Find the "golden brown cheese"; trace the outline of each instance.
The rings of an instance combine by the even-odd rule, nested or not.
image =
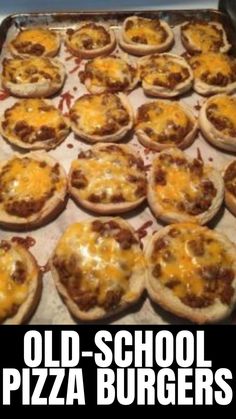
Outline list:
[[[28,198],[39,199],[45,197],[54,186],[57,191],[61,190],[64,185],[65,179],[60,179],[55,184],[52,180],[52,167],[43,162],[27,158],[13,158],[10,162],[5,165],[0,172],[1,179],[2,195],[3,200],[9,200],[14,198],[23,200]]]
[[[111,40],[109,32],[101,25],[97,25],[93,23],[89,23],[82,26],[78,30],[69,32],[68,37],[69,35],[69,43],[72,48],[76,50],[92,50],[101,48],[107,45]]]
[[[199,22],[194,22],[186,25],[182,30],[182,32],[186,37],[190,44],[200,51],[204,52],[215,51],[219,50],[220,46],[222,46],[223,38],[222,32],[214,24],[203,22],[205,23]]]
[[[218,96],[211,99],[208,106],[206,110],[208,118],[219,130],[224,132],[225,134],[235,136],[236,134],[236,98],[225,95],[223,96]]]
[[[102,135],[116,132],[123,126],[127,125],[130,119],[126,109],[124,107],[119,97],[114,95],[107,93],[99,95],[86,95],[77,100],[70,111],[72,121],[76,123],[77,127],[84,132],[89,134]]]
[[[144,64],[140,66],[141,71],[140,76],[142,80],[151,85],[157,85],[159,84],[164,86],[172,84],[174,85],[178,84],[190,76],[188,69],[183,65],[170,57],[166,55],[152,55],[149,59],[145,60]],[[174,74],[175,75],[177,74],[181,75],[181,79],[177,81],[177,79],[170,80],[170,76]]]
[[[235,197],[236,197],[236,160],[233,160],[228,166],[224,174],[224,180],[226,189]]]
[[[91,158],[83,158],[76,160],[72,163],[72,170],[80,172],[87,178],[87,184],[84,188],[80,188],[78,191],[82,200],[88,200],[91,195],[95,195],[100,197],[100,202],[106,204],[110,203],[113,196],[122,196],[123,201],[128,202],[133,202],[140,198],[137,194],[137,183],[135,182],[129,181],[129,178],[134,178],[141,179],[145,185],[145,173],[136,166],[130,163],[129,155],[121,150],[120,152],[118,145],[115,150],[110,151],[109,148],[103,147],[103,149],[97,150],[93,150],[93,154]],[[145,194],[144,190],[141,196]]]
[[[205,302],[208,306],[209,300],[213,298],[212,293],[216,299],[220,297],[222,290],[220,283],[218,285],[219,295],[216,289],[206,289],[206,283],[208,280],[206,274],[206,269],[210,269],[208,275],[212,275],[212,283],[217,280],[217,268],[221,269],[221,273],[225,270],[232,281],[234,276],[231,270],[233,265],[233,259],[225,250],[224,245],[218,240],[211,235],[211,231],[205,231],[200,228],[190,224],[181,224],[181,228],[175,225],[172,230],[175,233],[169,233],[161,239],[166,245],[153,253],[153,262],[159,265],[158,271],[158,279],[164,285],[171,289],[176,296],[184,301],[187,296],[198,298],[202,300],[196,300],[197,304],[201,301],[199,308],[204,302],[204,298],[206,298]],[[223,281],[222,286],[227,283],[227,279],[222,277],[221,281]],[[195,244],[198,246],[197,250],[193,249]],[[189,298],[190,306],[192,301]]]
[[[98,57],[92,60],[85,65],[85,70],[82,74],[82,81],[88,77],[91,81],[92,85],[100,87],[100,86],[116,90],[128,89],[136,75],[136,71],[126,62],[120,58],[111,56],[109,57]]]
[[[155,136],[154,141],[160,141],[163,136],[166,140],[166,142],[176,142],[171,139],[176,137],[176,127],[181,128],[181,132],[187,130],[190,123],[189,117],[180,105],[176,102],[170,103],[158,101],[143,105],[139,108],[138,113],[136,128],[142,130],[148,134],[154,131]],[[150,138],[153,139],[151,134]],[[183,138],[180,139],[182,142]]]
[[[174,162],[166,166],[158,158],[154,164],[155,172],[157,177],[153,190],[157,199],[165,210],[169,211],[173,210],[182,213],[186,211],[185,207],[179,204],[186,202],[193,203],[198,199],[200,191],[203,193],[201,187],[203,179],[205,181],[209,181],[208,177],[209,175],[209,168],[205,166],[201,167],[201,171],[195,174],[186,160],[179,164]],[[160,172],[165,174],[164,175],[165,182],[158,182],[158,177]]]
[[[12,42],[13,46],[17,51],[19,48],[19,53],[29,53],[33,55],[42,55],[49,53],[57,49],[57,38],[55,33],[46,28],[29,28],[19,32],[17,36]],[[36,46],[40,45],[43,47],[41,50],[42,53],[40,54],[40,49],[35,48],[34,49],[35,44]]]
[[[17,262],[25,264],[25,260],[18,247],[12,246],[7,250],[0,246],[0,321],[13,314],[13,313],[26,299],[28,294],[29,288],[29,284],[32,277],[33,272],[27,271],[25,280],[22,284],[14,280],[13,275],[15,271]]]
[[[18,84],[35,83],[45,81],[61,81],[60,71],[57,65],[53,61],[48,58],[40,57],[35,58],[20,59],[22,58],[5,59],[3,62],[3,72],[2,74],[3,80]]]
[[[81,274],[80,280],[80,290],[95,292],[97,295],[98,304],[102,305],[109,290],[116,290],[118,285],[126,294],[126,302],[129,297],[129,280],[134,268],[143,267],[143,256],[138,244],[132,246],[128,249],[122,249],[117,241],[111,235],[102,235],[98,232],[92,231],[91,224],[87,222],[74,224],[67,229],[57,245],[55,253],[58,258],[63,260],[68,259],[73,255],[78,262]]]
[[[217,75],[217,73],[221,73],[223,75],[227,76],[231,76],[232,72],[232,62],[230,58],[225,54],[209,52],[195,56],[190,58],[190,64],[192,67],[195,77],[201,79],[204,73],[209,73],[213,75]]]
[[[125,28],[125,35],[129,40],[133,42],[142,43],[146,45],[158,45],[164,41],[167,35],[163,28],[158,20],[145,19],[141,18],[136,18],[135,21],[127,21]]]
[[[19,122],[27,124],[31,131],[26,135],[30,137],[26,142],[33,142],[40,139],[39,132],[42,127],[53,129],[51,138],[49,134],[46,139],[56,139],[62,129],[67,128],[63,117],[59,111],[54,106],[47,103],[40,99],[24,99],[14,104],[11,108],[10,108],[5,111],[4,117],[2,122],[2,126],[5,133],[12,138],[17,139],[21,136],[21,130],[19,126]],[[23,129],[23,141],[25,140],[26,134]]]

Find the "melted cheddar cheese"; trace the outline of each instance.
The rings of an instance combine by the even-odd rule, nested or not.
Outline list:
[[[98,299],[98,304],[102,304],[106,297],[108,291],[117,289],[117,287],[121,288],[126,295],[126,301],[132,297],[129,280],[135,270],[143,268],[144,261],[142,253],[138,244],[133,245],[128,249],[122,249],[117,241],[110,234],[102,235],[98,232],[94,231],[91,226],[91,222],[84,222],[71,225],[62,236],[56,248],[55,254],[60,259],[67,260],[72,256],[77,262],[81,273],[80,282],[80,287],[82,291],[87,291],[96,292]]]
[[[161,84],[159,85],[165,84],[163,85],[169,84],[169,79],[170,75],[175,74],[179,74],[184,79],[179,81],[175,83],[178,84],[182,81],[191,76],[188,71],[188,76],[184,74],[187,70],[187,66],[182,64],[181,62],[167,55],[159,55],[153,55],[146,59],[141,62],[140,69],[141,70],[140,75],[141,79],[147,83],[151,85],[156,85]]]
[[[92,60],[85,65],[85,76],[87,71],[89,74],[88,78],[91,80],[92,85],[100,87],[100,86],[109,87],[109,86],[115,88],[117,83],[120,85],[116,88],[121,91],[120,84],[125,83],[125,88],[129,87],[133,80],[133,75],[130,68],[129,64],[120,58],[111,56],[109,57],[98,57]]]
[[[60,191],[65,184],[65,180],[61,178],[54,182],[52,172],[52,166],[30,158],[14,158],[4,166],[0,172],[0,178],[1,190],[3,201],[0,205],[2,206],[7,200],[26,200],[30,198],[38,200],[38,199],[47,197],[52,190]]]
[[[164,137],[166,142],[173,143],[172,137],[176,135],[176,139],[178,139],[179,135],[177,135],[176,128],[181,128],[181,133],[187,129],[190,123],[190,119],[182,107],[177,102],[173,102],[169,103],[167,102],[157,101],[149,104],[145,104],[139,108],[136,128],[146,132],[148,136],[151,132],[150,139],[154,139],[154,141],[161,141],[162,137]],[[152,131],[154,131],[155,136],[152,135]],[[181,137],[181,142],[183,139]]]
[[[88,134],[103,135],[117,132],[121,127],[126,125],[131,120],[119,97],[114,95],[107,93],[99,95],[86,95],[78,99],[70,110],[70,115],[74,115],[75,117],[77,128]]]
[[[9,245],[10,249],[6,250],[0,246],[0,322],[5,320],[5,318],[12,315],[16,310],[26,299],[28,294],[30,281],[32,277],[33,272],[26,270],[26,277],[22,283],[17,282],[14,278],[14,274],[17,268],[17,263],[19,262],[27,267],[23,256],[18,247]]]
[[[44,51],[39,55],[49,54],[55,50],[57,50],[58,44],[57,38],[55,33],[46,28],[29,28],[19,32],[17,36],[12,42],[13,46],[17,51],[19,47],[19,53],[21,53],[22,43],[25,47],[28,54],[29,52],[27,50],[27,45],[37,45],[39,44],[44,47]],[[32,56],[35,52],[31,52]]]
[[[228,133],[228,129],[232,130],[232,129],[236,130],[236,100],[235,98],[230,96],[225,95],[223,96],[218,96],[214,97],[208,102],[209,104],[207,108],[207,112],[208,111],[208,107],[210,107],[209,111],[212,116],[214,116],[214,119],[225,120],[223,119],[227,120],[227,124],[223,125],[221,129],[222,130],[227,132],[225,133]]]
[[[184,168],[172,167],[166,173],[166,186],[158,185],[155,186],[155,193],[158,198],[161,202],[163,207],[167,210],[171,210],[173,207],[173,202],[179,202],[183,201],[186,194],[187,193],[190,197],[194,198],[196,196],[198,188],[198,183],[199,183],[197,179],[193,179],[192,175],[189,171]],[[183,212],[180,209],[179,212]]]
[[[186,159],[185,164],[180,164],[174,162],[167,165],[163,164],[161,160],[157,158],[154,164],[154,177],[158,170],[164,171],[165,179],[165,184],[157,183],[153,182],[152,191],[156,199],[165,211],[173,211],[181,213],[185,212],[184,206],[179,206],[180,203],[184,203],[185,201],[194,202],[199,196],[203,179],[208,181],[209,172],[209,168],[204,165],[201,175],[195,175],[188,164]],[[191,219],[190,213],[189,215]]]
[[[125,37],[130,41],[147,45],[158,45],[162,43],[166,39],[167,35],[164,29],[161,25],[159,21],[137,17],[135,20],[128,20],[125,26]]]
[[[9,82],[7,81],[17,84],[36,83],[44,81],[61,81],[60,69],[57,63],[51,59],[44,57],[40,58],[36,58],[20,59],[22,58],[5,59],[3,62],[3,71],[2,76],[4,81]]]
[[[210,53],[206,53],[191,57],[189,61],[194,73],[194,77],[201,79],[204,73],[209,73],[213,75],[217,75],[217,73],[221,73],[222,75],[229,76],[232,74],[232,60],[225,54],[209,52]]]
[[[109,32],[102,26],[91,23],[84,25],[69,36],[69,44],[73,49],[82,50],[92,50],[101,48],[109,44],[111,40]]]
[[[122,196],[123,201],[132,203],[144,196],[144,192],[138,196],[136,192],[138,183],[129,181],[129,177],[133,177],[139,179],[145,184],[145,174],[136,166],[130,164],[128,153],[120,151],[118,146],[116,151],[111,151],[105,147],[93,151],[93,156],[90,158],[75,160],[72,164],[72,177],[74,171],[80,172],[87,178],[87,185],[83,188],[78,189],[77,192],[82,200],[88,200],[93,194],[99,197],[99,203],[108,204],[112,202],[112,197],[117,196]]]
[[[214,237],[211,231],[193,224],[174,224],[173,229],[178,232],[175,237],[171,237],[171,233],[164,236],[161,240],[167,245],[157,252],[154,249],[152,257],[153,264],[160,264],[158,280],[165,286],[171,289],[175,296],[183,300],[187,296],[204,298],[209,296],[213,291],[206,288],[207,277],[204,277],[204,269],[209,268],[215,268],[230,270],[233,265],[233,257],[226,251],[222,242]],[[203,246],[203,251],[199,253],[195,253],[192,247],[192,242],[199,243]],[[213,276],[208,280],[212,281],[216,280],[217,272],[214,276],[213,270],[208,272]],[[214,298],[211,303],[219,296],[214,289]],[[227,284],[227,279],[223,280],[222,285]],[[218,290],[221,291],[220,286]]]
[[[37,136],[41,130],[42,127],[56,130],[53,135],[46,138],[48,140],[56,139],[62,129],[66,129],[66,125],[64,119],[59,110],[54,107],[53,104],[49,104],[41,99],[23,99],[15,104],[5,112],[2,125],[5,135],[17,139],[19,138],[19,132],[16,130],[20,120],[20,122],[28,125],[32,131],[29,135],[29,140],[27,137],[27,142],[31,143],[41,139]],[[21,140],[25,141],[26,136],[24,132],[23,140],[20,135]]]
[[[223,36],[221,31],[212,23],[207,23],[196,22],[192,23],[188,23],[185,27],[182,28],[182,32],[192,46],[201,52],[218,51],[222,45],[223,41]]]

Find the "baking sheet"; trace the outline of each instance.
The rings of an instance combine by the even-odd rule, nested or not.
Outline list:
[[[216,11],[207,11],[143,12],[88,13],[34,14],[9,16],[2,24],[0,28],[0,47],[2,46],[1,61],[8,54],[7,43],[16,35],[20,27],[39,26],[47,26],[58,31],[63,37],[67,28],[72,28],[82,21],[104,21],[112,26],[117,33],[123,20],[130,15],[137,14],[146,17],[158,17],[166,20],[172,26],[176,42],[170,53],[182,54],[184,50],[180,42],[179,29],[180,24],[193,16],[202,19],[221,21],[226,29],[230,41],[233,45],[232,54],[236,51],[236,37],[227,17]],[[77,206],[70,198],[66,208],[55,221],[37,230],[17,233],[0,230],[0,239],[15,236],[24,237],[29,236],[34,238],[37,243],[30,249],[41,267],[45,265],[59,238],[69,224],[89,218],[93,218],[97,216]],[[52,277],[50,272],[45,272],[43,279],[43,287],[42,298],[36,311],[29,324],[74,324],[75,322],[64,305],[55,288]],[[127,324],[186,324],[189,322],[171,315],[152,303],[145,294],[139,303],[127,311],[100,323]],[[72,56],[63,44],[58,58],[65,64],[68,76],[62,91],[52,99],[53,103],[61,108],[64,114],[68,112],[68,107],[79,97],[88,91],[79,81],[78,74],[83,68],[85,61]],[[220,170],[233,158],[233,154],[217,150],[208,144],[199,133],[193,145],[184,151],[189,155],[196,158],[199,149],[205,162],[212,165]],[[67,138],[57,149],[49,151],[49,154],[60,162],[68,173],[72,159],[76,159],[79,150],[89,148],[90,145],[77,138],[72,132]],[[144,246],[148,235],[160,229],[162,225],[153,216],[147,205],[145,204],[137,209],[122,216],[137,229],[149,221],[151,225],[146,229],[147,236],[142,239]],[[231,240],[236,242],[236,219],[226,208],[222,208],[215,218],[210,222],[209,226],[228,235]],[[181,96],[180,101],[190,106],[196,115],[205,99],[195,93],[191,92]],[[155,98],[146,98],[140,86],[128,95],[130,101],[135,111],[142,104]],[[146,149],[139,144],[133,133],[128,140],[143,157],[147,165],[151,162],[156,153]],[[0,159],[7,159],[16,151],[7,142],[0,138]],[[18,100],[12,97],[5,97],[4,91],[0,91],[0,116],[10,106]],[[117,47],[114,53],[123,56],[128,56]],[[236,315],[232,315],[226,322],[232,322]],[[138,58],[129,55],[132,61]]]

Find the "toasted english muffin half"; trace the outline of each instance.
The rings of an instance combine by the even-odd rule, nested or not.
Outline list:
[[[97,219],[92,219],[74,224],[68,227],[60,239],[50,259],[51,270],[57,289],[69,311],[77,320],[92,321],[108,317],[124,310],[138,301],[143,293],[146,273],[144,258],[137,235],[129,223],[120,218],[103,218]]]
[[[0,225],[6,228],[16,230],[25,230],[35,228],[45,224],[55,218],[64,207],[67,190],[67,178],[64,170],[62,166],[46,153],[40,153],[32,152],[25,155],[14,155],[8,160],[0,161]]]
[[[191,158],[177,148],[162,151],[153,161],[148,180],[148,201],[151,208],[156,217],[167,223],[186,222],[194,222],[200,224],[205,224],[211,220],[218,211],[222,204],[224,196],[224,183],[221,174],[211,166],[205,165],[202,160]]]
[[[193,81],[193,74],[191,68],[184,58],[180,56],[168,53],[159,54],[158,53],[142,57],[138,61],[139,73],[143,89],[147,95],[166,98],[178,96],[186,92],[191,89]]]
[[[194,82],[193,87],[196,92],[204,96],[208,96],[219,93],[233,93],[236,89],[236,59],[225,54],[220,53],[208,52],[191,57],[188,61],[192,68],[194,76]]]
[[[181,40],[184,46],[189,53],[193,54],[197,53],[218,52],[224,53],[228,52],[232,45],[228,41],[225,31],[221,23],[217,22],[205,21],[197,21],[196,20],[184,22],[181,26]]]
[[[89,142],[93,143],[106,141],[111,142],[118,141],[124,137],[129,132],[133,125],[134,118],[132,108],[127,97],[122,93],[115,94],[106,92],[99,94],[85,94],[76,100],[69,112],[71,127],[75,134]]]
[[[96,213],[105,214],[117,214],[126,212],[135,208],[143,202],[146,198],[146,178],[143,161],[137,154],[132,146],[109,143],[101,143],[94,145],[90,150],[80,152],[77,159],[73,161],[69,175],[69,191],[77,203],[86,208]]]
[[[205,138],[212,144],[217,147],[224,150],[231,151],[236,151],[236,100],[234,97],[224,94],[220,94],[212,97],[207,100],[203,105],[200,111],[199,116],[199,125],[202,132]]]
[[[181,102],[157,100],[142,105],[138,108],[135,123],[135,132],[141,144],[153,150],[160,151],[175,146],[181,149],[183,149],[191,145],[198,131],[198,123],[190,108]]]
[[[36,308],[40,299],[42,287],[40,270],[35,259],[28,249],[18,243],[14,243],[8,240],[0,240],[0,288],[1,292],[0,311],[0,324],[12,325],[16,324],[20,324],[28,320]]]
[[[39,57],[33,57],[24,59],[17,57],[19,58],[5,58],[3,61],[3,67],[1,79],[3,88],[9,91],[13,96],[24,97],[39,98],[51,96],[61,89],[64,83],[66,75],[64,66],[60,61],[55,58]]]
[[[131,91],[137,84],[139,80],[138,71],[134,63],[131,64],[128,60],[115,56],[107,56],[105,57],[97,57],[89,61],[85,64],[84,70],[79,73],[80,80],[86,87],[89,92],[93,94],[108,92]]]
[[[175,315],[199,324],[218,322],[229,316],[235,307],[236,301],[236,247],[226,236],[216,231],[192,223],[181,223],[165,227],[151,237],[146,249],[145,253],[148,270],[147,291],[152,300],[163,308]]]
[[[223,175],[224,179],[225,189],[225,203],[228,209],[236,216],[236,160],[233,160],[225,167]]]
[[[172,31],[170,27],[167,22],[158,19],[154,19],[144,18],[140,16],[130,16],[124,20],[119,36],[119,43],[122,49],[123,49],[129,53],[140,56],[154,53],[158,52],[162,52],[166,51],[172,47],[174,43],[174,36]]]
[[[60,47],[61,41],[60,37],[58,33],[49,29],[45,27],[31,27],[19,31],[15,38],[11,40],[8,46],[11,53],[14,57],[20,56],[21,58],[40,57],[54,57],[58,52]]]
[[[7,141],[15,146],[28,150],[37,150],[41,149],[48,150],[55,148],[66,138],[70,130],[67,120],[57,108],[53,104],[50,100],[45,100],[38,98],[33,98],[31,99],[22,99],[15,103],[10,108],[6,109],[3,115],[0,119],[0,132]]]
[[[82,58],[88,59],[103,55],[107,55],[113,51],[116,45],[116,38],[113,30],[108,26],[104,24],[91,22],[87,22],[79,25],[79,27],[75,29],[68,29],[66,33],[66,37],[65,41],[66,45],[73,55],[79,56]]]

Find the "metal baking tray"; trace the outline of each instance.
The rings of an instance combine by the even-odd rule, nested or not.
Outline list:
[[[9,15],[0,25],[0,72],[2,59],[9,54],[7,48],[8,41],[14,37],[19,29],[35,26],[45,26],[60,32],[62,36],[68,28],[72,28],[81,22],[86,21],[107,22],[116,32],[126,17],[135,15],[166,20],[173,29],[175,35],[176,43],[171,52],[179,54],[184,53],[179,34],[179,25],[190,18],[221,22],[225,28],[229,41],[232,45],[231,54],[236,55],[236,34],[229,17],[216,10],[153,11],[131,11],[105,12],[39,13]],[[46,264],[49,257],[62,233],[69,224],[77,221],[97,216],[79,207],[69,198],[67,207],[58,218],[49,224],[36,230],[17,233],[0,230],[0,238],[24,237],[29,236],[35,239],[35,244],[31,249],[42,269]],[[50,272],[45,272],[43,279],[43,291],[40,303],[30,322],[32,324],[75,324],[73,320],[57,293]],[[169,314],[153,303],[144,295],[140,302],[129,310],[100,323],[133,324],[187,324],[187,321]],[[65,114],[68,110],[69,102],[74,100],[86,92],[86,88],[79,82],[78,73],[83,67],[85,61],[72,56],[62,44],[58,58],[65,64],[68,76],[62,92],[51,98],[55,105],[60,107]],[[161,228],[162,224],[155,219],[148,207],[145,203],[135,210],[123,215],[134,227],[139,232],[144,244],[148,235]],[[220,170],[233,158],[232,154],[218,150],[209,145],[199,134],[195,142],[184,151],[189,155],[195,157],[199,151],[206,162],[212,164]],[[60,162],[68,172],[72,160],[76,158],[79,150],[89,148],[88,144],[75,138],[72,132],[59,147],[48,153]],[[235,218],[226,208],[222,208],[215,218],[210,222],[209,226],[227,234],[232,241],[236,242],[236,223]],[[191,92],[180,97],[179,101],[188,104],[196,114],[205,99],[193,92]],[[129,141],[144,158],[148,168],[155,153],[149,151],[140,145],[134,134]],[[128,95],[134,110],[147,100],[140,86]],[[18,99],[6,96],[4,92],[0,90],[0,115]],[[0,137],[0,159],[8,158],[16,151]],[[231,323],[236,320],[235,314],[225,322]],[[126,54],[117,47],[115,53]]]

